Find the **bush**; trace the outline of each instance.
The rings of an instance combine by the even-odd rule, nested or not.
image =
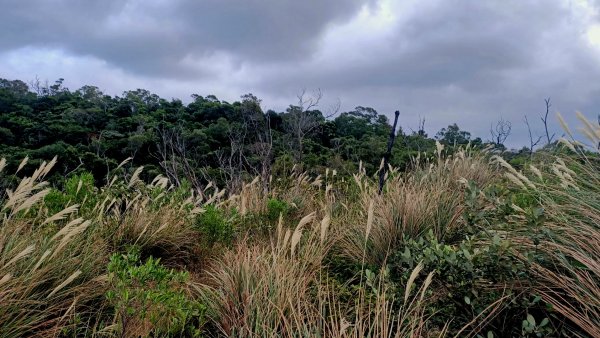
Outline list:
[[[123,337],[153,334],[157,336],[174,335],[199,336],[205,309],[203,305],[189,298],[183,288],[188,279],[188,273],[171,271],[160,264],[160,259],[149,258],[144,264],[140,264],[140,255],[138,250],[130,250],[126,255],[116,254],[112,255],[108,267],[111,290],[107,292],[107,298],[115,310]]]
[[[66,180],[62,190],[53,189],[44,199],[45,205],[51,214],[57,213],[69,205],[77,204],[81,204],[85,201],[85,205],[81,205],[79,209],[81,212],[85,212],[87,208],[85,207],[93,207],[97,201],[95,197],[95,193],[97,190],[94,185],[94,178],[92,174],[88,172],[83,172],[78,175],[74,175]]]
[[[526,265],[511,254],[511,243],[496,235],[489,241],[471,239],[467,238],[454,246],[438,242],[431,231],[427,236],[416,239],[408,239],[402,250],[391,255],[390,262],[392,279],[396,284],[403,285],[409,280],[410,273],[417,265],[422,264],[424,273],[436,271],[436,281],[433,286],[437,291],[432,299],[430,311],[438,318],[453,318],[452,329],[459,329],[467,324],[477,315],[486,316],[490,310],[489,306],[504,296],[509,295],[506,301],[498,307],[504,316],[497,314],[501,322],[507,323],[508,332],[498,332],[502,327],[493,320],[488,323],[481,322],[487,328],[502,336],[514,334],[513,328],[518,328],[529,307],[538,308],[540,304],[526,304],[525,295],[513,295],[510,290],[505,294],[504,286],[518,280],[527,280],[529,274]],[[443,320],[439,325],[444,326]]]
[[[204,239],[209,243],[223,242],[230,243],[233,237],[233,227],[231,222],[225,218],[223,211],[214,206],[209,205],[201,215],[197,217],[196,225],[198,229],[202,234]]]
[[[268,200],[267,207],[267,216],[269,220],[274,221],[278,219],[280,215],[284,215],[283,216],[287,215],[290,210],[290,207],[288,203],[284,201],[274,198],[272,198]]]

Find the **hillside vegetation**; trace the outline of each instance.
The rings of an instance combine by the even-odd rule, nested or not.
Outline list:
[[[55,86],[49,94],[18,91],[18,82],[5,82],[1,95],[23,95],[2,100],[2,144],[0,210],[0,337],[503,337],[600,337],[600,158],[574,139],[560,141],[510,164],[495,145],[490,148],[454,127],[440,134],[439,143],[421,133],[399,134],[390,167],[379,166],[390,127],[384,117],[353,112],[326,121],[294,146],[292,129],[238,127],[214,131],[214,138],[244,130],[244,143],[232,136],[222,149],[199,136],[232,121],[222,117],[212,121],[182,117],[195,112],[177,102],[160,101],[155,111],[117,117],[120,98],[99,97],[114,104],[103,112],[76,106],[87,102],[84,93],[72,93]],[[339,133],[349,127],[382,128],[340,140],[355,144],[344,156],[325,132]],[[196,98],[196,104],[243,110],[248,101],[231,104]],[[594,146],[600,143],[600,128],[582,118],[585,132]],[[285,113],[256,115],[292,119],[306,108]],[[167,149],[165,157],[153,157],[156,141]],[[170,123],[164,106],[180,105]],[[384,190],[379,194],[379,172],[387,169]],[[139,136],[145,141],[130,155],[128,148]],[[91,128],[103,135],[83,141]],[[258,137],[266,130],[273,135],[272,143]],[[180,117],[185,124],[162,129],[161,124],[178,123]],[[32,108],[46,100],[53,109]],[[266,158],[260,145],[273,145]],[[95,117],[108,119],[97,126],[91,122]],[[74,116],[88,116],[75,124]],[[163,117],[149,118],[160,110]],[[222,156],[228,161],[209,162]]]
[[[144,89],[131,90],[114,97],[102,93],[97,87],[86,86],[74,91],[64,87],[61,79],[52,85],[36,83],[28,85],[21,81],[0,79],[0,152],[6,159],[10,174],[15,171],[22,158],[29,157],[32,161],[23,170],[29,175],[37,165],[58,155],[60,161],[47,178],[50,183],[63,183],[66,176],[87,172],[93,175],[97,186],[109,183],[112,170],[127,158],[131,158],[126,167],[130,172],[143,165],[142,179],[151,180],[158,174],[163,174],[176,184],[185,179],[196,188],[201,188],[212,182],[229,190],[239,190],[243,181],[251,181],[256,175],[267,181],[270,175],[281,176],[296,163],[311,175],[318,175],[328,168],[345,175],[356,173],[360,162],[369,174],[373,174],[380,165],[391,128],[387,117],[368,107],[356,107],[353,111],[341,112],[335,107],[323,106],[319,91],[299,95],[298,101],[283,112],[262,111],[260,99],[251,94],[243,95],[239,101],[229,103],[212,96],[192,95],[192,101],[186,105],[179,99],[166,100]],[[392,153],[391,164],[404,170],[410,163],[410,158],[425,154],[432,156],[436,148],[434,139],[426,134],[422,124],[416,131],[406,132],[400,128]],[[465,145],[482,146],[482,142],[454,124],[441,130],[435,137],[446,146]],[[5,187],[18,181],[7,177],[0,183]]]
[[[96,336],[127,337],[146,336],[337,337],[403,337],[482,336],[486,337],[599,336],[600,318],[600,243],[599,164],[595,156],[541,154],[524,172],[518,172],[499,157],[464,151],[445,157],[443,149],[433,162],[416,163],[410,172],[391,171],[383,194],[378,195],[376,181],[361,170],[349,179],[329,170],[314,179],[293,169],[265,193],[258,177],[233,195],[212,185],[200,192],[184,185],[176,187],[161,175],[148,183],[140,180],[141,168],[125,181],[119,173],[105,186],[97,189],[89,173],[70,177],[61,189],[50,188],[43,180],[56,166],[55,161],[45,163],[4,195],[0,236],[0,293],[4,302],[0,310],[0,337],[36,336]]]

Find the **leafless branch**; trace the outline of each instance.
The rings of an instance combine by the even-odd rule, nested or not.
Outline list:
[[[530,157],[532,156],[534,149],[535,146],[539,144],[542,139],[542,136],[537,136],[537,138],[534,142],[534,140],[530,124],[526,115],[525,114],[524,119],[525,123],[528,129],[528,130],[530,145],[529,149]]]
[[[550,144],[554,138],[555,134],[550,135],[549,133],[548,126],[548,117],[551,105],[550,98],[551,97],[549,97],[544,100],[545,102],[546,109],[545,113],[541,119],[543,123],[545,129],[545,133],[547,142],[546,144]]]
[[[512,124],[508,121],[507,121],[502,118],[497,121],[495,126],[491,123],[490,129],[490,133],[492,137],[492,141],[497,145],[505,144],[504,143],[510,134],[512,129]]]
[[[296,162],[301,162],[303,153],[303,142],[307,135],[310,135],[320,124],[319,117],[315,111],[315,109],[319,104],[322,98],[322,93],[320,89],[310,96],[306,96],[306,92],[304,89],[298,96],[298,106],[291,106],[286,117],[286,127],[293,137],[292,147],[293,145],[294,155]]]
[[[181,128],[170,129],[160,128],[156,130],[160,140],[156,144],[157,150],[153,156],[159,160],[159,164],[171,182],[177,186],[181,185],[183,178],[187,179],[198,191],[202,191],[202,185],[194,170],[195,166],[191,162],[186,143],[182,134]]]

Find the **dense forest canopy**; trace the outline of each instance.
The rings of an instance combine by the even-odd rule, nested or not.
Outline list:
[[[372,173],[379,167],[391,128],[389,119],[372,108],[359,106],[348,112],[323,112],[319,110],[320,93],[298,95],[300,100],[282,112],[262,109],[260,99],[251,94],[242,95],[240,100],[232,103],[220,100],[213,95],[204,96],[193,94],[191,103],[185,104],[179,99],[167,100],[144,89],[126,91],[120,96],[106,95],[96,86],[84,86],[74,92],[63,86],[63,78],[51,85],[34,82],[29,85],[20,80],[0,79],[0,154],[8,159],[10,166],[16,168],[22,158],[28,157],[32,159],[29,165],[33,169],[40,161],[59,156],[61,169],[56,170],[50,181],[59,182],[67,176],[81,171],[91,171],[98,185],[106,182],[109,172],[127,158],[131,158],[126,168],[145,167],[144,172],[147,178],[163,173],[177,183],[184,179],[195,184],[205,184],[210,181],[233,188],[244,178],[260,175],[266,178],[276,171],[299,164],[306,170],[316,173],[327,167],[342,173],[354,173],[361,162],[368,173]],[[454,123],[431,137],[422,129],[409,132],[399,128],[390,164],[403,169],[413,157],[435,151],[435,139],[449,146],[464,145],[485,146],[480,138],[473,138]]]

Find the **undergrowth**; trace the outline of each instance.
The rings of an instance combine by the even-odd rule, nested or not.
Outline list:
[[[143,168],[129,169],[122,163],[104,187],[96,188],[91,175],[85,173],[67,178],[63,187],[50,187],[44,180],[57,160],[48,161],[1,195],[0,258],[0,336],[5,337],[200,337],[552,337],[563,336],[600,337],[600,160],[574,140],[564,140],[554,152],[540,151],[519,171],[498,156],[467,148],[447,155],[440,145],[437,158],[414,162],[410,171],[389,170],[384,191],[379,194],[377,176],[368,176],[362,168],[352,177],[342,177],[328,170],[318,177],[295,171],[272,181],[268,192],[259,178],[241,185],[239,191],[227,192],[209,184],[203,191],[182,182],[178,187],[160,175],[149,183],[140,179]],[[11,177],[28,164],[26,159]]]

